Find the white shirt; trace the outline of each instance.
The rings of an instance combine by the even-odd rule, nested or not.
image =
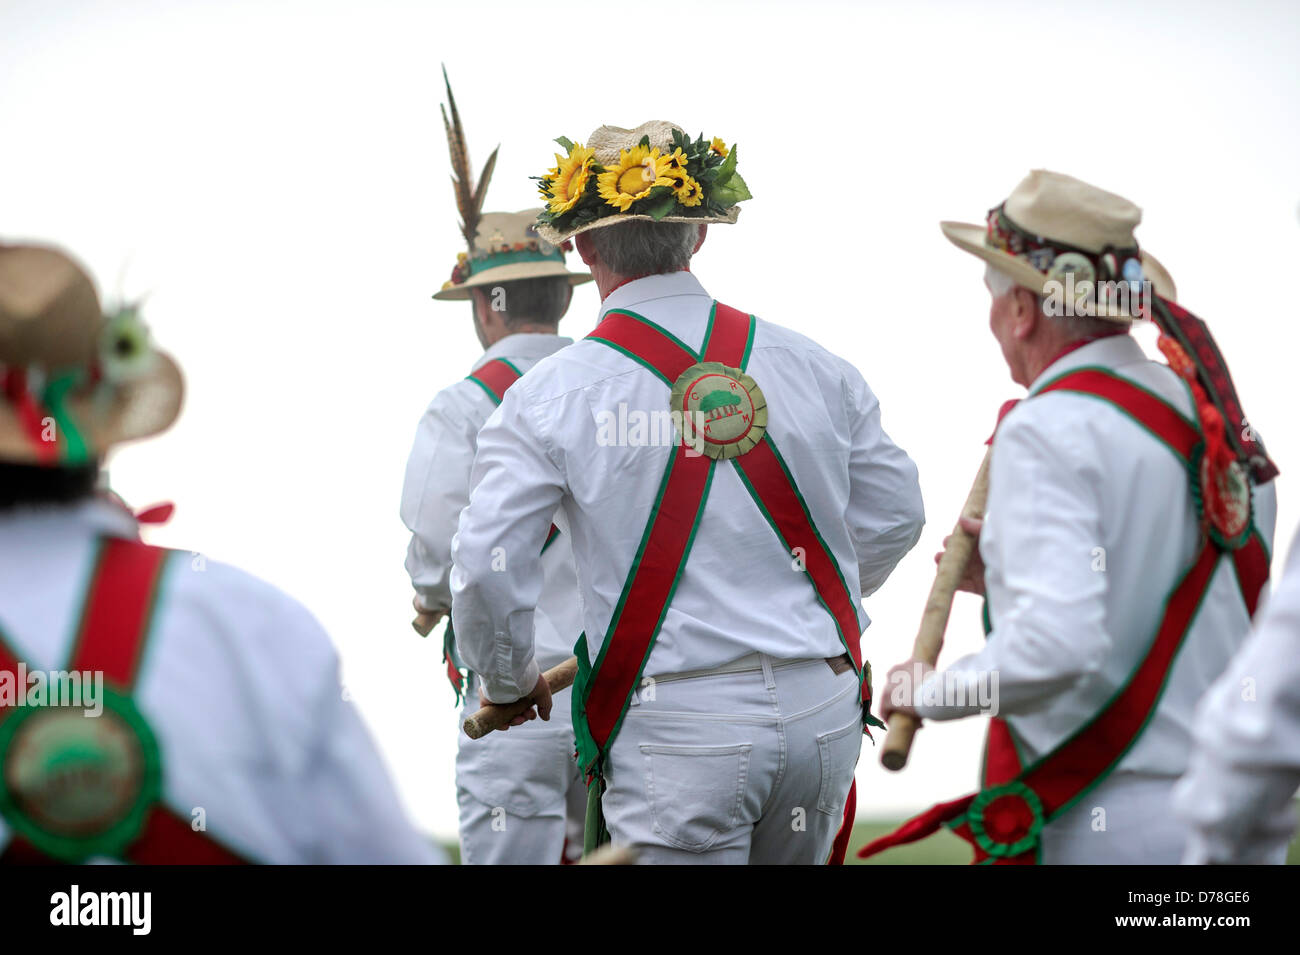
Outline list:
[[[336,651],[312,615],[285,594],[239,570],[186,553],[170,554],[132,699],[157,737],[161,753],[163,801],[185,821],[201,808],[209,834],[248,860],[271,863],[423,863],[444,861],[427,838],[410,826],[379,754],[352,704],[344,700]],[[136,522],[118,507],[99,500],[71,507],[20,511],[0,515],[0,628],[14,653],[32,670],[60,670],[67,665],[99,536],[136,537]],[[0,846],[7,844],[11,831],[0,819]]]
[[[1196,555],[1201,542],[1186,468],[1167,447],[1114,405],[1074,392],[1052,392],[1023,400],[1001,421],[993,447],[987,513],[980,544],[992,630],[984,649],[927,678],[925,686],[954,686],[973,702],[981,675],[997,673],[999,715],[1007,718],[1024,764],[1049,752],[1094,716],[1131,675],[1151,644],[1168,595]],[[1193,738],[1193,707],[1242,644],[1250,621],[1230,560],[1218,564],[1208,592],[1175,662],[1154,717],[1118,769],[1174,777],[1184,771]],[[1030,393],[1072,368],[1103,366],[1153,392],[1195,421],[1190,391],[1170,368],[1147,359],[1136,341],[1124,334],[1091,342],[1058,359],[1031,384]],[[1271,548],[1276,510],[1272,483],[1255,491],[1256,524]],[[923,718],[950,719],[980,711],[977,703],[917,707]]]
[[[486,696],[497,701],[515,700],[533,688],[537,673],[533,657],[534,609],[542,586],[536,551],[557,506],[573,536],[588,652],[595,660],[644,531],[675,438],[635,424],[668,409],[670,389],[662,380],[622,353],[587,339],[538,363],[512,390],[480,433],[469,506],[461,513],[452,578],[454,623],[463,654],[484,680]],[[882,430],[879,403],[855,367],[793,331],[759,320],[747,369],[763,391],[769,408],[769,428],[857,602],[878,588],[920,535],[923,512],[916,467]],[[713,668],[758,650],[779,658],[828,657],[844,653],[833,621],[750,497],[733,466],[720,461],[687,564],[643,674],[647,676]],[[689,271],[632,280],[609,295],[602,309],[628,308],[698,349],[705,334],[712,299]],[[621,412],[629,424],[617,442],[609,444],[609,422]],[[510,572],[494,572],[491,557],[498,547],[510,556]]]
[[[1202,700],[1196,714],[1196,742],[1189,771],[1174,790],[1174,810],[1193,830],[1184,861],[1192,863],[1244,864],[1278,860],[1295,826],[1293,797],[1300,784],[1300,531],[1292,542],[1285,570],[1272,595],[1257,615],[1257,627],[1229,668]]]
[[[408,461],[401,502],[401,518],[412,534],[405,565],[423,606],[431,610],[446,612],[451,605],[451,545],[459,516],[470,498],[470,476],[481,428],[495,410],[497,405],[478,383],[465,378],[439,392],[422,415]],[[570,541],[563,532],[547,549],[541,563],[544,581],[536,621],[538,660],[545,669],[571,656],[582,627]],[[525,373],[542,358],[572,344],[572,338],[540,333],[519,333],[506,336],[492,345],[471,368],[473,372],[494,359],[506,359]]]

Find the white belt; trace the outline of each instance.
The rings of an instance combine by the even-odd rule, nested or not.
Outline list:
[[[718,667],[652,676],[646,680],[658,684],[689,679],[763,670],[763,654],[754,652]],[[826,664],[826,658],[821,657],[809,658],[775,659],[768,657],[770,668],[774,670],[817,663]]]

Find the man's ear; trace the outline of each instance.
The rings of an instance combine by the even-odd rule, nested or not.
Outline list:
[[[575,246],[583,263],[590,268],[594,268],[596,257],[594,246],[591,240],[589,233],[584,232],[579,234],[574,237]]]
[[[1016,312],[1013,318],[1013,333],[1018,339],[1025,340],[1032,336],[1041,318],[1037,295],[1029,289],[1018,285],[1014,291]]]
[[[698,228],[698,239],[694,247],[693,254],[698,252],[706,240],[708,231],[708,224],[701,224]]]

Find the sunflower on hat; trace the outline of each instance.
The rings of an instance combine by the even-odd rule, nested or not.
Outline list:
[[[737,169],[737,150],[719,138],[689,137],[679,126],[657,121],[631,130],[605,126],[593,133],[585,146],[560,136],[556,141],[566,150],[566,156],[556,155],[556,165],[543,176],[534,177],[547,204],[536,220],[540,234],[548,241],[556,242],[587,229],[632,217],[661,221],[734,222],[738,213],[737,203],[752,197]]]

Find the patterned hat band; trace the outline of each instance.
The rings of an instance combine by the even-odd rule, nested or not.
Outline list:
[[[507,265],[535,262],[553,262],[563,264],[566,252],[572,250],[572,243],[567,241],[560,247],[534,240],[503,247],[485,254],[477,253],[472,256],[464,252],[459,253],[449,283],[443,287],[461,285],[473,275]]]
[[[1028,232],[1017,225],[1004,214],[1004,204],[990,210],[987,219],[986,243],[991,247],[1014,255],[1051,279],[1063,280],[1071,273],[1075,282],[1102,282],[1125,281],[1137,288],[1145,279],[1138,245],[1122,248],[1108,245],[1099,252],[1093,252]]]

